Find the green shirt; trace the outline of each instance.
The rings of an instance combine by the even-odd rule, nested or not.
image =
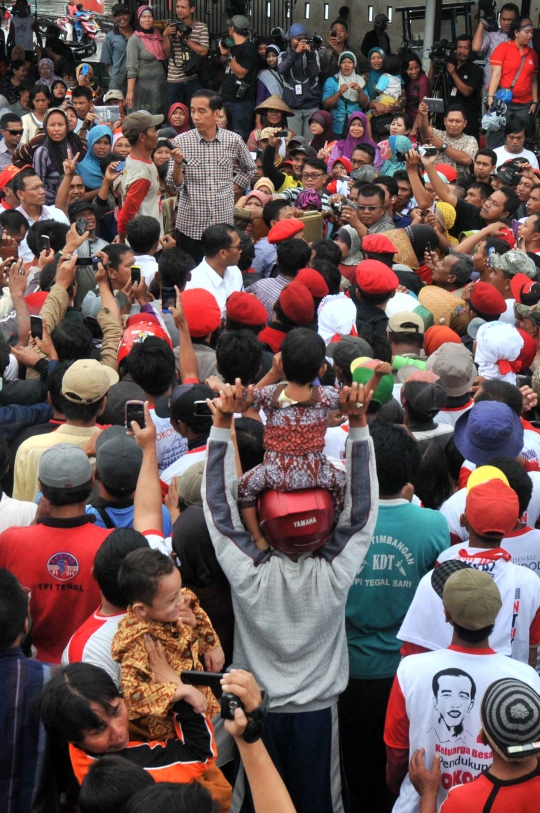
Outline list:
[[[346,627],[351,677],[359,679],[377,679],[395,676],[399,664],[401,643],[396,636],[422,577],[433,568],[439,554],[450,546],[449,528],[445,517],[437,511],[420,507],[404,499],[386,500],[381,499],[376,527],[363,564],[350,589],[346,607]]]

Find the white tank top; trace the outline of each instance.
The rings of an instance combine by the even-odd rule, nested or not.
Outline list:
[[[12,17],[15,33],[15,44],[23,47],[25,51],[34,51],[33,32],[32,27],[35,21],[34,16],[30,15],[26,17],[19,17],[17,14]]]

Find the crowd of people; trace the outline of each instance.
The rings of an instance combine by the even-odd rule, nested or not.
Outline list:
[[[351,50],[347,15],[335,19],[320,46],[303,23],[292,23],[282,42],[253,35],[249,18],[235,14],[215,50],[191,0],[176,0],[175,21],[155,21],[152,6],[117,4],[97,62],[73,63],[73,50],[51,29],[43,42],[25,0],[16,0],[5,48],[10,68],[0,82],[0,714],[0,807],[21,813],[391,813],[538,813],[540,771],[540,168],[526,131],[539,99],[532,22],[511,2],[500,9],[500,29],[459,35],[451,58],[435,54],[428,74],[414,53],[392,54],[384,14],[364,34],[359,54]],[[435,118],[431,99],[442,69],[452,90]],[[472,59],[473,51],[486,53],[485,71]]]

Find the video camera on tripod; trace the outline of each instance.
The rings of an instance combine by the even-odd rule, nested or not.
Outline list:
[[[499,26],[497,20],[497,9],[496,0],[478,0],[478,14],[474,16],[481,21],[485,31],[488,32],[495,32],[499,30]]]
[[[446,65],[450,62],[455,64],[456,58],[456,54],[455,54],[457,47],[455,43],[450,43],[448,40],[444,39],[433,44],[430,50],[429,57],[433,64],[436,70],[446,70]]]

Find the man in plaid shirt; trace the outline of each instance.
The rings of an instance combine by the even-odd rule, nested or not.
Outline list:
[[[217,120],[223,104],[221,99],[214,91],[203,89],[194,94],[191,104],[191,116],[195,128],[175,137],[166,182],[178,191],[178,211],[176,223],[176,243],[199,263],[203,258],[201,235],[208,225],[220,223],[233,224],[234,200],[234,183],[244,190],[250,185],[256,166],[242,138],[235,133],[218,127]]]

